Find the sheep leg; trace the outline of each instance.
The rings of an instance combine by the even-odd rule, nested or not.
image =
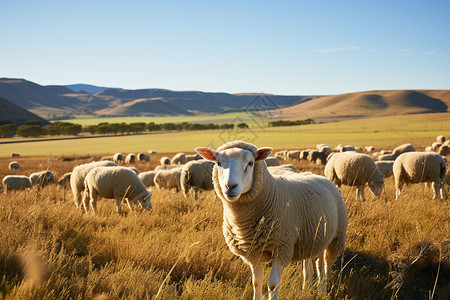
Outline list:
[[[262,297],[262,293],[263,273],[263,265],[260,261],[255,263],[249,262],[252,272],[252,281],[254,293],[253,294],[253,299],[256,300],[260,300]]]
[[[307,286],[309,286],[313,277],[313,267],[312,260],[310,259],[306,259],[304,260],[303,261],[303,284],[302,289],[305,290]]]
[[[121,214],[121,204],[122,198],[120,196],[116,196],[115,198],[116,202],[117,213],[120,214]],[[128,202],[128,199],[127,200]]]
[[[272,267],[268,280],[269,295],[269,299],[275,300],[278,299],[278,294],[281,277],[284,266],[279,263],[277,259],[273,259],[272,263]]]
[[[326,282],[327,268],[327,264],[325,259],[325,255],[326,251],[325,251],[320,255],[319,256],[317,261],[316,259],[316,266],[319,282],[320,288],[319,292],[323,295],[326,295],[327,291]]]
[[[199,189],[196,185],[196,187],[194,187],[195,196],[195,200],[198,200]]]
[[[89,191],[87,187],[86,188],[84,191],[84,193],[81,201],[85,212],[88,213],[88,201],[90,192]],[[75,204],[76,204],[77,208],[80,207],[79,203],[77,200]],[[78,198],[79,195],[74,196]]]
[[[98,214],[97,206],[98,194],[93,188],[90,192],[90,206],[92,207],[94,214]]]

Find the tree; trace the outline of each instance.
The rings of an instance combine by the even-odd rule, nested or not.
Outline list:
[[[239,123],[237,124],[237,128],[243,129],[244,128],[248,128],[248,125],[246,123],[242,122],[243,123]]]
[[[44,134],[45,132],[45,130],[39,125],[20,125],[17,130],[17,134],[23,137],[38,137]]]
[[[0,126],[0,138],[5,138],[9,136],[12,136],[16,130],[17,129],[15,125],[11,123],[3,125]]]

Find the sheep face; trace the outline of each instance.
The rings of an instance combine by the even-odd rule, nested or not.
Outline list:
[[[151,196],[152,196],[151,192],[148,192],[145,196],[140,199],[139,203],[142,208],[147,209],[152,209],[151,200]]]
[[[223,150],[219,152],[206,148],[199,147],[195,149],[201,156],[208,160],[216,162],[216,166],[218,171],[219,185],[226,199],[231,202],[238,200],[241,195],[249,191],[253,184],[253,167],[255,162],[266,159],[270,154],[273,148],[261,148],[257,150],[256,156],[250,151],[238,148],[232,148]]]
[[[384,174],[383,176],[383,180],[372,180],[368,182],[368,185],[370,189],[375,196],[379,197],[384,189]]]

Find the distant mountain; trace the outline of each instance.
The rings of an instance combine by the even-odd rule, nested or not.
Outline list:
[[[102,91],[108,89],[113,89],[110,87],[101,87],[93,85],[85,84],[72,84],[70,85],[65,85],[66,88],[68,88],[74,92],[82,92],[80,93],[86,92],[90,94],[94,94]]]
[[[32,113],[21,107],[16,105],[5,99],[0,97],[0,120],[11,120],[15,125],[19,125],[23,124],[28,121],[39,121],[43,125],[49,124],[48,121]]]
[[[450,105],[450,90],[394,90],[390,91],[371,91],[345,94],[330,96],[319,97],[307,102],[281,109],[282,116],[287,119],[302,119],[311,118],[317,121],[333,121],[347,119],[375,117],[423,113],[438,113],[447,112]]]

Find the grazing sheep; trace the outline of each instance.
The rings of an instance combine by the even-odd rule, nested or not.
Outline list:
[[[6,195],[8,191],[13,190],[23,190],[28,189],[32,187],[31,182],[27,176],[21,175],[8,175],[3,178],[2,182],[4,190],[4,194]]]
[[[291,164],[283,164],[285,165],[273,166],[268,166],[267,168],[269,172],[273,175],[287,175],[296,174],[297,171],[295,167]]]
[[[330,147],[326,145],[324,146],[322,146],[319,150],[318,148],[319,152],[326,154],[325,155],[325,157],[332,153],[333,152],[331,147]]]
[[[441,148],[442,144],[443,143],[437,142],[433,142],[435,143],[432,143],[431,147],[433,152],[437,152],[440,146]]]
[[[17,161],[13,161],[9,163],[8,167],[10,171],[14,171],[20,169],[20,165]]]
[[[251,267],[253,280],[254,299],[261,299],[264,262],[272,261],[272,269],[268,279],[269,299],[277,299],[278,289],[283,269],[292,261],[304,260],[304,288],[313,275],[311,259],[316,261],[320,284],[326,294],[325,278],[336,258],[344,251],[346,231],[348,222],[346,208],[340,192],[329,180],[319,175],[272,176],[263,160],[272,152],[271,148],[257,148],[253,145],[242,141],[233,141],[225,144],[215,151],[207,148],[196,148],[197,152],[205,158],[216,162],[213,172],[213,181],[216,193],[223,202],[223,233],[227,244],[231,251],[242,258]]]
[[[20,154],[18,153],[11,153],[11,157],[20,157]]]
[[[170,163],[170,159],[167,157],[162,157],[160,160],[160,165],[169,165]]]
[[[397,147],[392,151],[392,155],[395,157],[398,157],[400,154],[408,152],[414,152],[415,150],[415,149],[412,144],[408,143],[406,144],[404,144]]]
[[[278,166],[280,165],[279,160],[277,157],[268,157],[266,160],[266,165],[269,166]]]
[[[186,162],[186,157],[185,153],[176,153],[172,158],[170,162],[172,164],[185,164]]]
[[[84,164],[74,167],[71,175],[70,182],[75,204],[77,208],[79,208],[81,199],[82,193],[85,189],[84,181],[87,174],[90,170],[96,167],[103,167],[118,166],[114,162],[110,161],[100,161],[96,162],[92,162]]]
[[[396,158],[397,157],[392,154],[379,154],[381,155],[377,156],[377,160],[380,161],[394,161]]]
[[[113,155],[108,155],[110,156],[104,156],[100,158],[100,160],[107,161],[112,161],[114,157]]]
[[[354,146],[350,145],[344,145],[346,146],[342,146],[340,150],[340,152],[356,151]]]
[[[203,159],[202,158],[200,155],[196,154],[189,154],[191,155],[186,155],[186,163],[191,161]]]
[[[180,185],[184,195],[187,199],[188,192],[192,187],[194,189],[195,197],[196,201],[198,198],[198,194],[200,189],[207,190],[213,190],[212,177],[212,171],[214,166],[213,162],[204,159],[200,159],[202,160],[193,161],[186,163],[182,169],[180,179]]]
[[[393,175],[393,165],[394,161],[376,161],[375,163],[382,174],[387,178]]]
[[[129,153],[125,158],[125,164],[134,164],[136,159],[136,157],[134,153]]]
[[[67,172],[69,173],[66,173],[60,177],[60,178],[57,182],[58,185],[66,187],[64,186],[66,186],[70,184],[70,182],[71,172]]]
[[[392,154],[394,153],[390,150],[386,150],[384,149],[380,151],[380,155],[383,155]]]
[[[291,161],[298,160],[300,160],[300,151],[298,150],[291,150],[287,152],[287,159]]]
[[[150,158],[149,154],[145,153],[138,153],[137,157],[137,161],[141,163],[150,162]]]
[[[151,192],[147,190],[137,174],[128,168],[116,166],[110,166],[108,167],[97,167],[90,170],[85,178],[85,191],[83,199],[83,204],[85,212],[88,213],[88,199],[90,199],[90,205],[96,215],[97,213],[97,202],[98,196],[105,198],[116,199],[117,213],[121,214],[121,201],[125,198],[131,211],[132,209],[131,204],[137,202],[144,208],[151,209]]]
[[[427,146],[424,151],[427,152],[434,152],[432,150],[432,146]]]
[[[122,154],[120,153],[116,153],[113,155],[113,159],[112,161],[117,164],[117,163],[125,161],[124,160],[124,158]]]
[[[442,156],[446,156],[450,154],[450,148],[446,145],[442,144],[444,145],[440,146],[437,152],[438,153]]]
[[[158,171],[159,170],[169,170],[175,168],[179,168],[183,166],[177,165],[166,164],[164,165],[160,165],[156,166],[154,170]]]
[[[153,150],[148,150],[148,153],[151,154],[157,154],[157,152]]]
[[[372,146],[367,146],[364,148],[366,152],[370,152],[375,151],[375,148]]]
[[[436,137],[436,141],[442,143],[444,143],[446,140],[445,136],[441,135],[440,135]]]
[[[342,144],[338,144],[334,149],[334,152],[343,152],[341,151],[343,146]]]
[[[157,172],[157,170],[151,170],[153,171],[140,172],[138,176],[146,187],[151,187],[155,186],[154,182],[154,178]]]
[[[161,170],[157,172],[154,178],[154,181],[156,188],[161,189],[176,189],[177,192],[181,190],[180,180],[181,176],[182,167],[177,167],[179,168],[173,168],[169,170]]]
[[[52,184],[56,183],[55,178],[53,172],[52,172],[48,170],[44,170],[46,171],[35,172],[31,174],[30,174],[29,178],[33,186],[37,186],[44,187],[50,184]]]
[[[324,152],[320,152],[316,150],[311,150],[308,155],[308,158],[307,158],[309,162],[316,162],[316,163],[325,165],[327,156]]]
[[[364,189],[365,184],[368,183],[370,189],[375,196],[380,196],[384,187],[384,176],[377,167],[373,159],[364,154],[353,152],[348,152],[346,153],[337,153],[332,156],[326,165],[324,170],[325,176],[333,182],[339,187],[343,184],[350,186],[356,186],[356,199],[365,200]]]
[[[276,157],[280,159],[286,160],[287,156],[287,154],[288,150],[282,150],[277,152],[273,155]]]
[[[308,158],[309,152],[314,150],[312,149],[309,149],[305,150],[301,150],[300,153],[300,157],[299,155],[300,160],[307,160]]]
[[[432,186],[434,191],[433,199],[437,198],[439,193],[441,198],[445,197],[444,183],[446,171],[446,162],[442,156],[436,153],[424,152],[409,152],[400,155],[394,162],[393,168],[393,172],[395,180],[396,194],[396,200],[400,197],[402,188],[404,184],[410,184],[424,182],[432,182]]]

